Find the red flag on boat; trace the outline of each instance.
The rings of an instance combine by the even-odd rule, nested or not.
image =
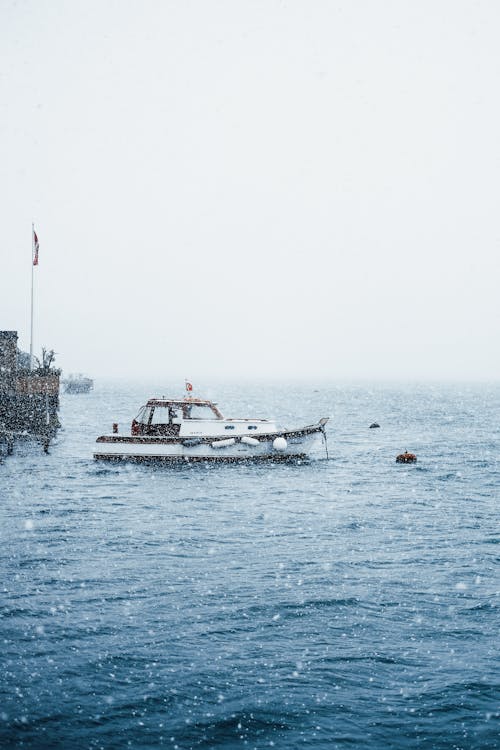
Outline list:
[[[33,230],[33,247],[34,251],[33,260],[33,266],[37,266],[39,262],[38,258],[39,250],[39,244],[37,235],[34,229]]]
[[[186,379],[186,391],[188,392],[192,392],[193,388],[192,384],[188,381]]]

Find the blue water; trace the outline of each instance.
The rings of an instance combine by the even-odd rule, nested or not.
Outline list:
[[[289,428],[332,415],[328,428],[330,459],[302,465],[141,467],[98,464],[91,459],[92,440],[117,420],[123,429],[148,395],[172,394],[172,388],[106,383],[88,395],[62,397],[61,421],[65,424],[49,456],[23,445],[0,465],[1,561],[0,744],[2,748],[324,748],[442,748],[459,750],[500,747],[499,592],[500,387],[484,385],[341,386],[214,385],[208,391],[228,416],[276,416]],[[418,454],[417,465],[397,465],[394,456],[407,449]],[[382,428],[367,429],[375,419]]]

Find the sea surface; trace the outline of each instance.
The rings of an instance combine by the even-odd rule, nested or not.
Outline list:
[[[328,415],[329,458],[301,464],[144,466],[99,464],[92,459],[92,442],[116,421],[124,431],[148,396],[181,395],[171,384],[97,382],[93,393],[61,397],[61,430],[47,457],[38,446],[22,445],[0,463],[0,747],[66,749],[189,748],[322,748],[475,750],[500,748],[500,522],[500,385],[212,384],[194,395],[213,397],[227,416],[275,416],[284,427],[302,426]],[[395,456],[406,449],[418,455],[416,465],[396,465]]]

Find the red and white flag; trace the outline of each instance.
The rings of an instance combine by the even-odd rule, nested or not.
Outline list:
[[[188,392],[192,392],[193,391],[193,387],[191,383],[190,382],[186,380],[185,383],[186,387],[186,391]]]
[[[39,262],[38,256],[39,254],[39,243],[37,235],[34,229],[33,230],[33,266],[37,266]]]

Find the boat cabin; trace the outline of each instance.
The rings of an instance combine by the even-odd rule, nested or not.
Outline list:
[[[192,398],[182,399],[151,399],[140,410],[138,414],[132,422],[131,429],[131,435],[164,436],[179,436],[183,437],[213,435],[222,435],[226,437],[245,434],[250,435],[266,432],[274,428],[274,423],[268,420],[256,419],[225,419],[215,404],[211,401]]]

